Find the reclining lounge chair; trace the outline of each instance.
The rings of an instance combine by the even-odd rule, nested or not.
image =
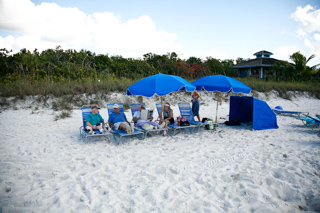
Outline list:
[[[166,131],[167,129],[168,128],[164,128],[154,129],[146,130],[141,127],[138,127],[136,123],[134,123],[135,127],[144,132],[145,132],[145,137],[147,136],[148,132],[157,132]],[[133,118],[133,116],[136,111],[139,111],[140,106],[143,105],[145,106],[145,104],[130,104],[130,105],[132,116]]]
[[[82,116],[83,126],[79,127],[80,135],[85,141],[86,144],[87,142],[87,137],[104,136],[106,136],[113,135],[109,132],[111,131],[106,131],[102,133],[101,134],[99,130],[93,130],[93,133],[95,134],[89,134],[89,133],[86,129],[85,131],[86,123],[86,119],[85,121],[87,114],[88,114],[92,112],[92,106],[88,105],[84,105],[83,107],[82,105]]]
[[[308,115],[306,114],[302,114],[298,116],[298,119],[302,121],[302,122],[305,126],[310,127],[313,129],[317,125],[314,119]]]
[[[273,109],[272,109],[275,113],[275,114],[279,115],[294,116],[298,116],[304,112],[296,111],[292,111],[282,110],[284,109],[280,106],[277,106]]]
[[[173,129],[173,135],[175,135],[176,130],[180,129],[181,130],[189,129],[192,128],[191,132],[192,131],[193,132],[194,127],[195,127],[197,126],[190,124],[192,125],[186,126],[181,126],[177,125],[176,121],[174,124],[168,124],[168,127],[171,129]],[[156,103],[156,107],[158,112],[159,117],[161,116],[160,113],[162,109],[161,108],[161,103]]]
[[[300,116],[299,116],[300,118],[306,126],[311,127],[312,129],[316,128],[319,129],[319,133],[317,134],[320,138],[320,119],[317,117],[313,117],[309,115],[304,115],[304,117]]]
[[[200,128],[200,127],[206,125],[206,123],[198,121],[195,121],[193,114],[192,109],[189,103],[178,103],[178,105],[180,112],[181,117],[186,117],[186,118],[189,123],[198,127],[198,132]]]
[[[142,135],[143,137],[144,133],[142,131],[135,129],[133,130],[135,131],[129,134],[126,132],[122,130],[111,130],[111,132],[116,134],[120,136],[119,140],[119,144],[121,142],[121,138],[126,136],[130,136],[135,135],[135,136]],[[115,104],[107,104],[108,113],[109,117],[112,113],[114,113],[113,105]],[[120,107],[120,112],[124,112],[123,105],[122,103],[117,103]]]

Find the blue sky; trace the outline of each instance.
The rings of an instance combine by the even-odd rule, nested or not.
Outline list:
[[[320,63],[320,0],[276,0],[262,1],[212,0],[186,1],[124,0],[54,0],[0,0],[0,48],[4,47],[16,51],[25,48],[32,50],[36,48],[42,50],[60,45],[65,49],[88,49],[98,54],[121,55],[125,57],[141,58],[146,53],[150,52],[160,54],[176,51],[181,59],[193,56],[202,58],[211,57],[221,59],[254,58],[253,54],[261,50],[266,50],[272,52],[274,58],[288,60],[292,53],[299,51],[308,57],[313,53],[318,57],[310,61],[309,65]]]

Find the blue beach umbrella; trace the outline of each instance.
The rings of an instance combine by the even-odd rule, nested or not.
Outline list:
[[[129,87],[126,92],[126,95],[139,95],[147,97],[151,97],[156,94],[160,96],[161,98],[161,108],[163,108],[162,96],[164,96],[173,92],[176,92],[184,90],[187,91],[192,92],[194,91],[196,87],[184,79],[178,76],[162,74],[155,74],[157,75],[150,76],[142,79],[137,82]]]
[[[218,92],[217,102],[215,123],[217,123],[218,106],[219,98],[219,92],[228,93],[232,91],[234,93],[243,93],[248,94],[251,92],[251,88],[246,85],[243,83],[233,78],[222,75],[212,75],[210,76],[202,77],[202,78],[195,80],[195,81],[191,83],[196,86],[196,90],[200,90],[213,91]]]
[[[155,74],[157,75],[150,76],[142,79],[137,82],[129,87],[126,92],[126,95],[139,95],[147,97],[151,97],[156,94],[160,96],[164,96],[173,92],[177,92],[183,90],[189,91],[192,92],[195,90],[195,86],[190,83],[184,79],[178,76],[162,74]]]

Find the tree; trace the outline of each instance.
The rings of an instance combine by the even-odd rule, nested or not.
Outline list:
[[[315,65],[312,67],[307,66],[307,64],[311,59],[315,58],[315,55],[313,54],[308,58],[307,58],[298,51],[299,52],[293,53],[290,57],[290,58],[293,62],[293,65],[297,76],[303,76],[310,75],[314,74],[318,72],[316,69],[316,67],[320,64]]]
[[[202,64],[202,62],[201,58],[199,58],[191,56],[190,58],[189,56],[189,60],[188,58],[186,62],[190,64],[196,63],[201,64]]]
[[[249,58],[247,59],[243,59],[245,58],[238,57],[236,60],[236,64],[238,64],[251,60]]]

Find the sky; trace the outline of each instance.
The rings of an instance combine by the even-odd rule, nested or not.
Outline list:
[[[60,45],[64,49],[89,50],[97,54],[120,55],[126,58],[142,58],[145,53],[165,54],[169,52],[176,52],[180,58],[187,59],[192,56],[200,58],[204,60],[208,57],[220,59],[255,58],[254,53],[265,50],[273,53],[272,58],[290,61],[289,56],[295,52],[299,51],[307,57],[315,53],[316,57],[308,63],[309,67],[320,63],[320,0],[270,0],[266,1],[248,0],[200,0],[196,1],[166,0],[50,0],[0,0],[0,48],[12,49],[14,53],[24,48],[32,51],[36,48],[41,51]]]

